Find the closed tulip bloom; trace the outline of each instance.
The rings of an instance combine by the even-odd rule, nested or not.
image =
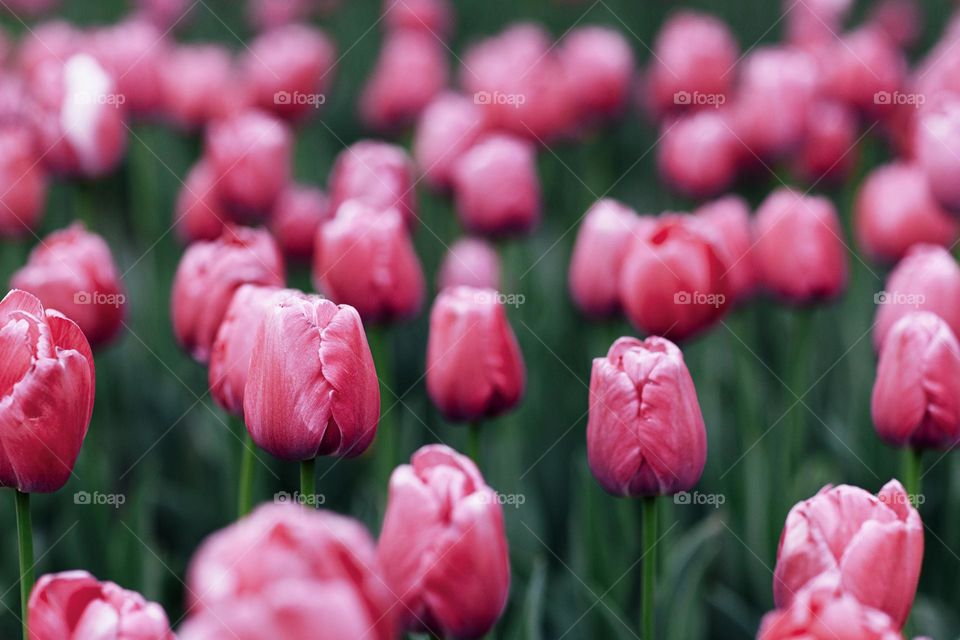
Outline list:
[[[960,171],[960,100],[952,96],[941,95],[920,110],[914,136],[914,149],[918,162],[925,172],[934,196],[944,207],[953,212],[960,211],[960,181],[955,180]]]
[[[320,226],[331,214],[328,196],[320,189],[304,185],[289,185],[279,196],[270,215],[270,228],[282,248],[285,255],[294,260],[309,261],[313,256],[316,235]]]
[[[835,297],[844,290],[847,280],[846,249],[836,211],[832,203],[824,197],[803,195],[791,189],[781,188],[770,194],[758,208],[754,224],[755,245],[754,252],[762,286],[777,296],[793,303],[806,303]]]
[[[319,3],[315,0],[247,0],[247,15],[252,26],[258,29],[267,31],[288,25],[292,23],[308,22]]]
[[[428,445],[413,453],[410,465],[401,465],[391,474],[387,507],[378,546],[378,559],[391,590],[400,601],[401,625],[408,631],[431,631],[443,637],[469,639],[480,638],[490,631],[502,613],[509,593],[510,574],[509,557],[502,510],[495,491],[487,486],[479,470],[471,460],[444,445]]]
[[[657,152],[659,172],[664,181],[681,193],[697,198],[715,196],[728,188],[736,178],[740,156],[744,146],[738,139],[731,125],[729,112],[719,110],[701,110],[692,114],[682,116],[674,122],[665,124]]]
[[[458,215],[463,225],[469,232],[489,236],[500,236],[530,232],[539,222],[541,215],[541,188],[537,169],[535,148],[524,140],[508,134],[489,134],[459,158],[454,168],[453,185]]]
[[[45,308],[58,310],[75,322],[93,346],[101,345],[114,338],[122,326],[125,308],[124,288],[109,247],[102,237],[89,231],[79,222],[68,228],[53,232],[33,249],[26,264],[14,273],[10,282],[12,288],[28,291],[37,297]]]
[[[803,46],[816,45],[833,42],[843,30],[843,22],[853,6],[853,0],[808,0],[802,3],[795,4],[787,0],[783,0],[783,15],[787,40],[792,44]]]
[[[521,353],[498,293],[491,289],[478,289],[462,286],[443,290],[437,296],[431,313],[426,365],[426,381],[428,394],[435,405],[448,420],[459,422],[475,421],[496,416],[511,410],[518,404],[524,393],[526,373]]]
[[[243,399],[244,417],[253,442],[283,460],[300,461],[324,455],[354,457],[365,451],[374,438],[380,411],[380,395],[377,375],[359,314],[350,306],[338,305],[317,295],[295,294],[273,300],[258,327],[247,376]]]
[[[188,243],[199,240],[214,240],[219,237],[230,220],[230,216],[217,188],[218,179],[208,161],[201,158],[189,171],[178,194],[175,206],[175,226],[181,239]]]
[[[911,47],[923,32],[923,16],[920,8],[914,0],[881,0],[872,6],[867,19],[867,23],[869,27],[876,29],[897,46],[903,48]]]
[[[635,68],[635,59],[629,43],[618,30],[597,26],[585,26],[572,29],[560,43],[559,56],[566,73],[579,118],[588,121],[615,117],[621,113],[629,100]]]
[[[171,296],[171,311],[174,333],[181,346],[198,362],[205,363],[209,360],[211,346],[236,289],[246,283],[274,286],[282,286],[284,281],[284,267],[280,250],[268,232],[240,227],[227,227],[217,240],[196,242],[189,246],[182,257],[173,281]]]
[[[93,409],[95,385],[94,361],[88,342],[77,325],[57,311],[45,310],[37,298],[24,291],[12,290],[0,302],[0,350],[5,360],[0,386],[3,400],[0,406],[0,486],[11,487],[25,493],[52,492],[61,488],[69,478],[89,425]]]
[[[435,189],[446,189],[451,186],[453,169],[457,161],[477,140],[485,129],[484,118],[482,108],[471,98],[450,92],[446,92],[436,97],[423,111],[417,125],[413,142],[413,155],[418,170],[428,185]]]
[[[705,464],[707,443],[704,423],[693,382],[679,348],[665,338],[651,337],[644,340],[622,337],[612,345],[606,357],[594,359],[591,376],[587,441],[588,462],[594,476],[608,493],[621,497],[653,496],[671,494],[692,489],[699,480]]]
[[[697,220],[678,214],[664,216],[648,229],[634,237],[628,250],[620,276],[620,298],[627,316],[634,325],[647,333],[678,339],[687,338],[707,328],[721,317],[732,300],[725,276],[726,269],[718,246]]]
[[[18,16],[36,16],[50,11],[59,6],[60,0],[8,0],[3,8]]]
[[[137,18],[149,21],[158,28],[165,31],[173,29],[179,25],[188,22],[190,11],[196,5],[186,0],[136,0],[136,8],[134,14]]]
[[[459,286],[467,286],[477,288],[500,289],[500,262],[496,249],[490,244],[482,239],[466,237],[458,240],[447,251],[437,275],[437,290]]]
[[[40,163],[33,137],[25,128],[14,125],[0,126],[0,237],[22,237],[38,227],[45,208],[47,185],[46,173]]]
[[[416,30],[425,32],[443,40],[450,34],[453,24],[453,8],[449,0],[384,0],[383,7],[383,19],[388,31],[405,30]]]
[[[859,156],[857,145],[859,134],[859,125],[856,112],[843,103],[827,101],[812,102],[807,110],[806,133],[793,161],[794,170],[807,182],[818,184],[822,181],[833,183],[840,183],[848,176],[856,164]]]
[[[332,219],[324,223],[317,232],[313,268],[313,279],[316,288],[335,301],[355,307],[365,322],[386,322],[415,315],[421,308],[425,291],[424,277],[414,246],[400,215],[395,209],[377,210],[357,201],[348,201],[339,208]]]
[[[730,195],[704,204],[694,211],[694,215],[703,223],[703,228],[712,239],[725,269],[723,278],[734,301],[743,300],[751,295],[756,290],[757,276],[753,253],[753,241],[749,206],[742,197]]]
[[[97,30],[92,37],[92,48],[95,56],[115,80],[117,94],[124,96],[124,106],[129,112],[139,115],[149,115],[158,111],[161,104],[161,97],[159,81],[160,67],[164,58],[169,52],[169,44],[164,33],[148,21],[140,19],[128,19],[114,25]]]
[[[52,19],[32,27],[23,36],[19,43],[16,58],[17,68],[28,80],[38,68],[49,61],[61,62],[78,53],[82,45],[84,37],[82,32],[73,24],[64,20]]]
[[[817,495],[794,506],[789,513],[780,539],[774,576],[774,599],[778,608],[789,608],[802,589],[823,574],[839,573],[840,588],[867,606],[882,611],[891,617],[898,629],[902,627],[911,609],[916,591],[923,555],[923,524],[916,509],[911,506],[910,499],[898,481],[890,480],[875,497],[861,488],[845,485],[824,487]]]
[[[228,113],[239,111],[249,105],[249,96],[239,89],[237,75],[229,50],[219,45],[206,44],[176,46],[160,65],[159,82],[163,114],[169,120],[183,129],[199,129],[215,118],[223,117]]]
[[[97,638],[109,638],[113,640],[175,640],[167,616],[160,604],[146,600],[138,593],[127,590],[111,582],[101,582],[86,571],[69,571],[42,576],[35,585],[29,599],[29,640],[79,640]]]
[[[906,60],[899,50],[881,31],[868,27],[862,27],[837,39],[831,39],[830,44],[820,50],[822,70],[824,74],[822,88],[827,96],[840,101],[865,113],[874,113],[886,109],[891,101],[880,99],[884,94],[891,95],[901,89],[906,73]]]
[[[364,140],[354,144],[339,153],[330,174],[328,189],[331,211],[336,211],[347,200],[356,199],[375,209],[397,208],[408,227],[413,227],[417,219],[417,210],[413,163],[404,149],[399,146],[372,140]]]
[[[940,246],[919,244],[911,248],[889,275],[883,290],[874,296],[878,305],[873,334],[873,343],[877,351],[881,349],[887,334],[898,320],[913,311],[920,310],[930,311],[940,316],[950,327],[955,335],[960,335],[960,268],[948,250]]]
[[[620,308],[619,282],[623,263],[635,236],[640,234],[641,220],[633,210],[613,199],[602,199],[595,203],[586,214],[578,230],[571,258],[568,277],[569,287],[573,300],[584,313],[593,316],[606,316],[617,312]]]
[[[859,189],[854,208],[854,227],[859,246],[874,259],[891,262],[901,259],[914,244],[926,243],[950,246],[960,236],[960,223],[946,212],[933,197],[923,171],[916,165],[903,162],[896,162],[875,168],[865,179]]]

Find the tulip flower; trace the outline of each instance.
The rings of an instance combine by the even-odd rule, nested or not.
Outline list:
[[[740,196],[726,196],[704,204],[694,211],[694,216],[701,224],[701,228],[712,239],[725,268],[723,278],[734,301],[747,299],[755,290],[757,277],[752,250],[753,242],[749,206]]]
[[[159,110],[161,103],[159,78],[162,61],[169,53],[169,45],[164,32],[146,20],[138,19],[128,19],[114,25],[97,30],[92,37],[92,47],[94,55],[115,80],[117,94],[123,97],[123,105],[126,110],[137,115],[151,115]]]
[[[721,258],[720,249],[697,221],[679,214],[664,215],[647,230],[633,238],[622,267],[620,279],[620,298],[630,322],[648,333],[682,339],[704,330],[721,317],[731,299],[725,275],[727,268]]]
[[[101,582],[86,571],[69,571],[60,573],[43,575],[36,585],[29,599],[29,640],[57,640],[91,638],[110,638],[114,640],[175,640],[167,616],[160,604],[147,601],[138,593],[127,590],[111,582]]]
[[[31,79],[37,69],[49,62],[55,62],[60,63],[79,52],[84,38],[82,32],[74,25],[64,20],[56,19],[51,19],[35,26],[25,33],[19,43],[16,58],[16,68],[27,81]]]
[[[148,21],[161,30],[171,30],[184,22],[195,5],[186,0],[136,0],[135,17]]]
[[[940,316],[956,335],[960,335],[960,268],[949,252],[943,247],[933,245],[919,244],[911,248],[890,274],[882,291],[875,295],[875,301],[878,305],[873,334],[874,347],[880,350],[889,331],[900,318],[916,310],[930,311]]]
[[[731,125],[729,112],[719,110],[702,110],[690,115],[682,116],[675,121],[665,125],[657,151],[657,158],[659,171],[664,181],[679,192],[698,198],[714,196],[727,189],[735,179],[743,147]]]
[[[247,0],[247,15],[252,26],[260,30],[270,30],[280,28],[293,23],[307,22],[318,7],[319,3],[315,0]]]
[[[399,213],[392,208],[381,211],[370,207],[359,201],[349,200],[339,207],[333,218],[323,224],[317,232],[313,268],[314,286],[336,302],[352,305],[366,322],[386,322],[415,315],[421,307],[425,289],[424,276],[411,239]]]
[[[50,234],[32,251],[26,265],[15,272],[11,278],[11,287],[29,292],[36,296],[46,308],[55,309],[68,317],[78,325],[92,346],[103,345],[117,334],[123,324],[125,298],[123,285],[109,247],[100,236],[86,230],[82,224],[76,223],[70,227]]]
[[[868,27],[862,27],[839,38],[831,38],[828,45],[819,49],[820,65],[823,73],[822,90],[826,96],[855,108],[864,113],[875,113],[889,108],[893,100],[881,99],[884,95],[891,96],[901,88],[906,72],[906,61],[903,55],[881,31]]]
[[[509,556],[502,509],[495,491],[487,486],[478,468],[470,459],[443,445],[427,445],[414,453],[409,464],[399,466],[390,477],[388,502],[377,551],[379,562],[391,591],[399,601],[402,628],[409,631],[429,631],[443,637],[470,639],[480,638],[490,631],[504,610],[509,592],[510,574]]]
[[[920,9],[915,0],[881,0],[872,6],[867,19],[867,25],[871,28],[875,29],[897,46],[903,48],[912,47],[923,31],[923,19]]]
[[[328,197],[321,189],[303,185],[289,185],[279,196],[270,217],[270,228],[286,255],[293,260],[309,261],[313,257],[315,238],[320,226],[331,214]]]
[[[853,0],[807,0],[801,4],[795,4],[788,0],[783,0],[785,26],[788,42],[795,45],[804,46],[816,45],[833,42],[842,30],[844,19],[849,13],[853,6]]]
[[[793,163],[795,171],[805,180],[815,185],[823,181],[838,183],[847,177],[853,169],[858,159],[857,143],[859,138],[857,113],[843,103],[820,100],[811,103],[807,109],[806,132]]]
[[[469,232],[489,236],[498,236],[528,232],[538,225],[541,214],[541,188],[537,172],[535,148],[522,139],[510,135],[497,133],[487,135],[460,157],[453,168],[453,186],[458,214],[463,225]]]
[[[174,332],[180,345],[199,363],[208,363],[212,344],[235,291],[244,283],[282,287],[284,280],[284,266],[279,248],[268,232],[238,227],[227,227],[221,237],[214,241],[199,241],[189,246],[182,257],[173,281],[171,296],[171,310]]]
[[[565,35],[559,46],[559,56],[566,74],[579,119],[589,122],[615,117],[621,113],[629,99],[635,64],[633,52],[628,41],[618,30],[597,26],[577,27]]]
[[[946,212],[933,197],[923,171],[916,165],[903,162],[896,162],[875,168],[865,179],[859,188],[854,209],[854,227],[859,246],[868,254],[878,260],[896,261],[902,258],[914,244],[926,243],[950,246],[960,235],[960,223]]]
[[[458,286],[467,286],[475,288],[500,289],[500,269],[499,258],[495,248],[484,240],[466,237],[459,240],[449,247],[437,275],[437,289],[441,290]]]
[[[453,169],[457,161],[476,141],[484,131],[485,127],[482,108],[471,98],[448,92],[438,96],[424,109],[416,128],[413,144],[413,154],[418,170],[423,176],[428,185],[437,190],[447,189],[451,186]]]
[[[923,523],[899,481],[890,480],[875,497],[861,488],[845,485],[824,487],[817,495],[794,506],[788,515],[780,541],[774,573],[774,599],[779,608],[789,608],[803,589],[824,574],[838,574],[840,588],[866,606],[882,611],[891,617],[898,629],[905,623],[914,600],[923,556]]]
[[[17,16],[36,16],[51,11],[60,4],[60,0],[7,0],[3,8]]]
[[[201,158],[189,171],[177,197],[175,208],[175,227],[180,238],[188,243],[199,240],[214,240],[220,236],[231,219],[217,188],[218,179],[208,161]]]
[[[45,173],[39,161],[33,137],[25,128],[13,125],[0,126],[0,237],[21,237],[38,227],[45,208],[47,181]]]
[[[388,31],[407,30],[423,31],[441,40],[445,39],[452,29],[453,17],[453,8],[449,0],[384,0],[383,13],[383,20]]]
[[[925,172],[934,196],[944,207],[953,212],[960,211],[960,183],[955,179],[960,167],[960,101],[952,96],[941,94],[920,110],[915,130],[913,144],[918,162]]]
[[[372,140],[364,140],[347,147],[338,155],[330,175],[328,190],[331,211],[337,211],[346,200],[356,199],[373,208],[381,210],[395,208],[400,212],[409,228],[413,227],[417,217],[416,195],[414,185],[412,161],[402,147]]]
[[[240,86],[238,76],[229,52],[224,46],[211,45],[181,45],[174,48],[160,65],[159,82],[162,111],[167,119],[184,129],[199,129],[215,118],[241,111],[249,105],[250,98]]]
[[[791,189],[781,188],[770,194],[758,208],[754,224],[755,245],[754,252],[761,283],[766,289],[785,300],[800,304],[836,297],[845,288],[847,280],[846,247],[842,238],[842,232],[835,208],[829,200],[823,197],[803,195]]]

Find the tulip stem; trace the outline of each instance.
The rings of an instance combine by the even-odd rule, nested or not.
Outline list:
[[[314,505],[318,502],[314,498],[316,491],[316,475],[315,471],[316,461],[315,457],[308,460],[301,461],[300,466],[300,499],[303,504]]]
[[[238,484],[238,518],[241,518],[250,512],[252,504],[253,481],[255,452],[255,446],[249,433],[245,426],[240,422],[243,428],[241,460]]]
[[[392,363],[389,336],[385,327],[373,327],[367,332],[379,382],[381,407],[376,439],[375,458],[379,476],[380,486],[384,487],[388,485],[395,465],[396,433],[392,418],[389,414],[391,407],[384,410],[385,399],[393,395]]]
[[[20,586],[22,626],[24,640],[29,640],[28,627],[28,603],[34,582],[33,542],[30,509],[30,494],[16,491],[15,497],[17,525],[19,548]]]
[[[480,465],[481,449],[481,423],[478,421],[474,422],[471,422],[468,427],[469,432],[468,436],[469,440],[469,455],[474,462],[479,466]]]
[[[919,505],[919,495],[921,491],[922,477],[922,450],[913,448],[905,448],[903,455],[903,481],[909,499],[914,506]]]
[[[643,517],[642,528],[643,533],[642,580],[641,635],[642,640],[652,640],[654,636],[654,618],[656,570],[657,514],[657,507],[656,496],[643,498],[642,505]]]

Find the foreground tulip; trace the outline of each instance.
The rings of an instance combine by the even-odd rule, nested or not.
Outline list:
[[[418,123],[414,137],[413,152],[417,167],[428,185],[435,189],[446,189],[451,186],[453,169],[457,160],[473,145],[484,130],[483,111],[472,98],[453,93],[444,93],[437,97],[424,110]]]
[[[167,616],[159,604],[147,601],[138,593],[124,589],[111,582],[101,582],[86,571],[69,571],[60,573],[44,575],[36,584],[29,601],[29,640],[80,640],[90,638],[109,638],[113,640],[175,640]]]
[[[951,211],[960,211],[960,183],[956,179],[957,172],[960,171],[960,100],[953,96],[938,95],[929,105],[924,105],[919,114],[915,130],[913,143],[918,162],[925,172],[934,196],[944,207]]]
[[[487,486],[477,466],[469,459],[444,445],[428,445],[415,452],[409,465],[401,465],[391,475],[387,507],[378,546],[378,558],[391,592],[398,595],[403,628],[409,631],[429,631],[443,637],[470,639],[480,638],[490,631],[504,610],[509,592],[510,566],[502,509],[495,491]],[[425,557],[436,561],[423,562]]]
[[[303,185],[290,185],[279,196],[270,217],[270,228],[286,255],[293,260],[309,261],[313,257],[315,240],[319,227],[332,214],[326,194],[320,189]]]
[[[731,126],[729,112],[721,110],[702,110],[690,115],[682,116],[673,122],[666,124],[657,151],[657,159],[660,174],[667,183],[679,192],[698,198],[714,196],[727,189],[736,177],[740,156],[743,151],[743,145],[738,139]]]
[[[734,301],[740,301],[749,297],[755,290],[757,277],[753,254],[753,241],[749,208],[747,202],[739,196],[727,196],[704,204],[694,211],[695,217],[702,223],[701,227],[713,241],[725,269],[723,278]]]
[[[55,309],[68,317],[78,325],[92,346],[102,345],[114,337],[122,326],[125,306],[124,289],[109,247],[100,236],[86,230],[82,224],[77,223],[68,228],[52,233],[33,249],[26,265],[13,274],[10,287],[30,292],[36,296],[46,308]]]
[[[875,497],[861,488],[845,485],[824,487],[817,495],[794,506],[789,513],[780,541],[774,575],[774,599],[779,608],[789,608],[804,588],[822,575],[838,573],[840,588],[866,606],[881,610],[892,618],[897,628],[902,628],[913,604],[923,556],[923,525],[916,509],[911,506],[910,498],[897,480],[890,480]]]
[[[174,224],[180,238],[188,243],[199,240],[213,240],[219,237],[230,220],[230,216],[217,189],[218,179],[208,160],[200,159],[190,170],[176,199]]]
[[[371,207],[380,210],[395,208],[401,213],[407,226],[412,228],[417,218],[416,197],[412,162],[403,147],[371,140],[365,140],[356,143],[345,149],[338,155],[330,174],[328,190],[331,211],[337,211],[344,202],[353,199],[358,200]]]
[[[561,40],[559,56],[566,74],[578,118],[587,123],[620,115],[629,98],[635,63],[633,52],[627,39],[618,30],[597,26],[586,26],[573,29]]]
[[[26,129],[16,126],[5,126],[0,129],[0,234],[4,237],[20,237],[38,227],[45,208],[47,184],[45,173],[39,162],[33,138]]]
[[[459,286],[467,286],[477,288],[500,289],[500,269],[499,258],[495,248],[484,240],[468,237],[459,240],[450,246],[439,269],[437,279],[437,290]]]
[[[190,562],[187,580],[191,616],[179,633],[180,640],[299,640],[318,636],[335,640],[393,640],[397,638],[396,615],[400,612],[394,607],[377,562],[375,545],[361,523],[331,512],[310,510],[289,503],[259,506],[251,515],[207,538]]]
[[[227,227],[221,237],[214,241],[193,243],[185,252],[176,271],[171,293],[171,310],[174,332],[180,345],[198,362],[205,363],[209,360],[211,346],[235,291],[244,283],[282,287],[284,280],[284,267],[281,254],[275,242],[267,232],[239,227]]]

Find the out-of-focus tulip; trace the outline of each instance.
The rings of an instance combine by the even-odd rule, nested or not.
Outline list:
[[[756,288],[757,274],[752,253],[753,243],[749,206],[743,198],[731,195],[704,204],[694,211],[694,215],[703,223],[702,228],[712,240],[724,265],[723,279],[726,280],[727,288],[734,301],[742,300],[750,296]]]
[[[628,317],[633,324],[647,333],[678,339],[689,337],[705,329],[718,320],[732,301],[728,285],[724,275],[726,271],[719,247],[695,219],[679,214],[664,216],[633,239],[626,255],[620,277],[620,299]]]
[[[867,19],[867,26],[876,29],[896,45],[902,48],[910,47],[916,42],[923,30],[923,16],[920,8],[915,0],[880,0],[872,6]]]
[[[814,46],[833,42],[843,30],[843,22],[853,5],[853,0],[808,0],[804,2],[794,3],[789,0],[783,0],[786,39],[792,44],[803,46]]]
[[[608,316],[620,310],[620,291],[619,286],[622,266],[630,246],[637,235],[642,235],[641,222],[652,224],[649,218],[640,218],[632,209],[613,199],[602,199],[595,203],[586,214],[578,230],[570,263],[568,278],[570,292],[574,301],[583,312],[592,316]]]
[[[949,95],[939,95],[929,104],[925,105],[920,109],[914,133],[914,150],[918,161],[926,174],[934,197],[946,208],[955,212],[960,210],[960,182],[956,178],[960,173],[960,97]]]
[[[477,140],[483,132],[485,127],[482,108],[472,99],[452,92],[448,92],[440,95],[425,108],[418,122],[413,143],[413,153],[417,168],[429,186],[435,189],[446,189],[451,185],[453,168],[456,162]]]
[[[240,227],[226,227],[221,237],[214,241],[198,241],[189,246],[182,257],[173,282],[171,308],[174,332],[181,346],[198,362],[205,363],[209,360],[211,346],[236,289],[246,283],[274,286],[282,286],[284,281],[284,267],[281,253],[275,241],[268,232]]]
[[[437,290],[458,286],[466,286],[484,289],[500,289],[500,264],[496,249],[490,244],[482,239],[466,237],[459,240],[449,247],[437,275]]]
[[[160,67],[159,84],[164,115],[175,124],[185,129],[198,129],[213,119],[241,111],[249,105],[249,94],[240,86],[230,53],[224,46],[208,44],[204,45],[180,45],[171,50]]]
[[[36,296],[46,309],[54,309],[64,314],[77,324],[93,346],[101,345],[113,338],[121,328],[124,316],[125,300],[124,289],[109,246],[100,236],[86,230],[82,224],[77,223],[68,228],[53,232],[33,249],[25,266],[16,271],[11,278],[11,288],[24,290]]]
[[[949,246],[957,239],[960,232],[960,223],[944,211],[932,195],[923,171],[917,165],[900,162],[896,162],[875,168],[864,180],[858,192],[854,209],[854,226],[858,243],[869,255],[878,260],[895,261],[903,257],[912,246],[921,242]]]
[[[727,189],[736,177],[740,157],[744,149],[730,123],[730,113],[724,110],[704,110],[681,116],[672,123],[666,123],[657,150],[657,157],[660,175],[676,190],[694,197],[707,197],[716,195]]]
[[[825,197],[803,195],[789,188],[780,188],[769,195],[758,208],[754,224],[754,254],[761,282],[766,289],[781,298],[794,303],[807,303],[835,297],[844,290],[847,280],[847,257],[840,224],[833,204]]]
[[[858,160],[859,152],[856,146],[858,139],[858,120],[855,112],[842,103],[822,100],[813,102],[809,105],[806,116],[806,131],[793,162],[794,170],[805,180],[816,185],[823,181],[834,183],[842,182],[850,173]]]
[[[414,171],[412,161],[404,149],[396,145],[370,140],[363,140],[344,149],[337,157],[329,177],[328,191],[331,211],[337,211],[344,202],[353,199],[359,200],[373,208],[382,210],[395,207],[401,214],[408,227],[412,227],[417,219],[416,195],[414,187]]]
[[[496,416],[514,408],[523,396],[526,374],[521,352],[507,318],[499,293],[491,289],[478,289],[462,286],[443,290],[437,296],[431,313],[426,365],[426,381],[428,393],[432,401],[449,420],[458,422],[473,421]]]
[[[889,275],[883,291],[874,296],[878,306],[873,336],[874,347],[879,350],[883,345],[886,335],[899,319],[912,311],[924,310],[936,313],[950,326],[955,335],[960,335],[960,268],[948,250],[940,246],[924,244],[917,244],[912,247]]]
[[[486,136],[460,157],[453,169],[453,186],[458,214],[463,225],[470,233],[497,236],[529,232],[539,223],[541,212],[541,190],[536,162],[536,152],[533,145],[520,138],[507,134],[491,134]]]
[[[443,41],[450,34],[453,24],[453,8],[449,0],[384,0],[383,13],[383,19],[388,31],[405,30],[423,31]]]
[[[332,512],[306,509],[290,504],[272,504],[259,507],[249,516],[207,538],[191,561],[187,581],[192,617],[179,633],[181,640],[297,640],[318,636],[318,623],[322,622],[321,637],[334,639],[393,640],[397,637],[396,622],[397,613],[379,569],[374,543],[360,523]]]
[[[824,487],[817,495],[794,506],[789,513],[780,539],[774,576],[774,599],[779,608],[789,608],[802,589],[821,575],[839,573],[840,588],[865,605],[882,611],[891,617],[898,628],[902,627],[911,609],[917,586],[923,554],[923,523],[899,481],[890,480],[875,497],[861,488],[845,485]]]
[[[175,208],[175,226],[180,237],[188,243],[198,240],[213,240],[221,236],[230,218],[217,189],[218,179],[207,160],[201,158],[190,170],[178,195]]]
[[[60,4],[60,0],[8,0],[4,4],[3,8],[15,15],[26,17],[36,16],[51,11]]]
[[[138,18],[143,19],[153,24],[158,28],[166,31],[171,30],[184,23],[188,17],[190,12],[196,4],[186,0],[136,0],[136,9],[134,15]]]
[[[281,192],[291,180],[292,171],[293,135],[285,123],[262,112],[251,110],[214,123],[207,130],[205,149],[212,169],[217,178],[217,189],[227,205],[248,214],[262,217],[269,213]]]
[[[510,574],[509,557],[502,510],[495,491],[487,486],[479,470],[471,460],[444,445],[428,445],[415,452],[409,465],[399,465],[390,478],[388,502],[378,546],[378,557],[387,582],[399,601],[403,628],[412,631],[429,630],[443,637],[470,639],[479,638],[489,632],[503,612],[509,592]],[[424,563],[424,558],[436,559]]]
[[[3,399],[0,412],[0,485],[26,493],[57,491],[69,479],[92,416],[95,387],[94,361],[88,342],[77,325],[58,312],[44,309],[39,300],[27,292],[12,289],[0,302],[0,349],[5,359],[0,389]]]
[[[45,172],[39,162],[33,139],[27,128],[10,124],[0,127],[0,236],[9,237],[21,236],[38,227],[45,207],[47,184]]]
[[[866,113],[874,113],[882,110],[892,103],[891,97],[901,88],[906,72],[906,62],[902,54],[880,30],[864,27],[831,41],[830,45],[819,50],[821,68],[823,72],[822,89],[827,96]]]
[[[161,98],[159,79],[160,68],[164,59],[169,53],[169,44],[164,33],[151,23],[143,20],[130,19],[101,29],[92,34],[92,48],[95,56],[115,79],[117,95],[122,97],[124,109],[139,115],[155,113],[160,108]]]
[[[722,104],[730,91],[736,76],[735,69],[739,55],[739,47],[728,26],[720,20],[707,14],[689,11],[675,13],[664,25],[655,40],[652,65],[648,73],[648,89],[652,110],[658,115],[706,104]]]
[[[309,261],[313,256],[316,235],[320,226],[331,214],[328,198],[322,190],[307,185],[291,185],[284,190],[277,199],[270,217],[270,228],[286,255],[294,260]]]
[[[597,26],[575,28],[565,36],[559,46],[559,56],[565,70],[578,117],[588,121],[613,117],[619,115],[628,101],[635,67],[635,61],[632,49],[624,36],[618,30]]]
[[[872,414],[875,427],[881,438],[892,446],[922,448],[950,448],[960,442],[960,345],[949,326],[938,316],[931,312],[921,311],[903,316],[888,332],[881,349],[877,375],[872,394]]]
[[[273,29],[259,36],[251,43],[249,51],[244,55],[242,63],[254,104],[281,117],[292,119],[303,117],[319,108],[325,101],[327,92],[333,81],[336,58],[336,47],[327,35],[321,30],[303,25],[293,24]]]
[[[588,461],[593,474],[604,489],[612,495],[625,497],[665,495],[690,490],[699,480],[705,464],[707,444],[705,427],[694,385],[679,348],[667,339],[652,336],[644,341],[623,336],[614,343],[605,357],[594,359],[591,377],[587,439]]]
[[[322,455],[353,457],[367,449],[375,435],[380,409],[380,394],[377,376],[360,317],[353,307],[336,304],[317,295],[292,294],[273,299],[258,328],[248,370],[243,402],[244,417],[252,439],[259,446],[279,458],[287,460],[307,460]]]
[[[413,123],[425,108],[444,88],[447,83],[449,72],[446,48],[433,34],[412,30],[400,30],[388,34],[380,52],[378,60],[364,89],[360,101],[361,116],[368,127],[381,131],[390,131]]]
[[[29,598],[29,640],[54,640],[106,638],[113,640],[175,640],[167,616],[160,604],[146,600],[138,593],[127,590],[111,582],[101,582],[86,571],[69,571],[41,576]]]
[[[248,17],[253,26],[262,30],[269,30],[285,26],[289,24],[308,21],[319,3],[315,0],[248,0]]]
[[[78,52],[83,42],[83,35],[76,26],[66,21],[57,19],[46,21],[29,29],[24,35],[19,44],[16,59],[18,69],[28,80],[39,67],[49,62],[62,62]]]
[[[834,640],[845,638],[852,640],[904,640],[896,623],[886,614],[863,604],[840,587],[836,576],[824,575],[814,581],[796,595],[788,608],[773,611],[764,616],[757,640]]]

